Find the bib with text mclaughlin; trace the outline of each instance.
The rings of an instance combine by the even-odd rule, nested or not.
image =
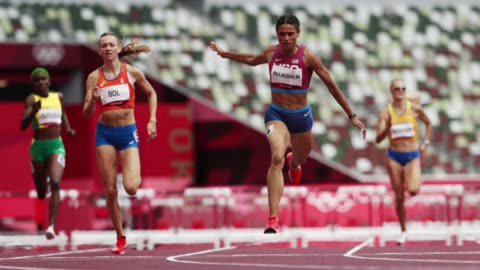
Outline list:
[[[400,122],[392,125],[390,129],[391,135],[391,139],[408,138],[414,137],[415,135],[414,126],[412,123],[408,122]]]
[[[285,66],[274,64],[272,68],[271,75],[271,82],[274,83],[280,83],[288,85],[297,86],[302,86],[302,69],[295,65],[289,66]]]
[[[118,104],[128,101],[130,98],[130,93],[129,89],[128,84],[124,83],[125,84],[120,84],[101,88],[101,96],[102,105],[105,105],[115,103],[120,103]]]

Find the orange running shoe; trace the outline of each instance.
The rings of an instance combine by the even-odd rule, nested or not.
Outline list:
[[[279,221],[278,217],[274,216],[270,216],[268,219],[267,227],[264,232],[264,234],[276,234],[279,229]]]
[[[301,166],[299,164],[294,170],[291,166],[291,164],[290,162],[292,158],[292,152],[289,152],[286,157],[287,157],[287,161],[289,169],[288,174],[290,182],[294,184],[299,184],[301,180],[302,174]]]
[[[117,236],[117,239],[116,246],[111,250],[113,254],[123,254],[125,253],[126,241],[126,237],[124,236]]]

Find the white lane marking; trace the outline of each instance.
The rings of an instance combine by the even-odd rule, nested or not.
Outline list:
[[[352,257],[352,255],[361,249],[370,244],[373,243],[374,238],[372,237],[361,243],[348,251],[344,254],[344,257]]]
[[[24,256],[12,257],[0,258],[0,261],[11,260],[27,259],[34,258],[39,258],[55,256],[64,255],[77,254],[100,251],[107,250],[107,248],[97,248],[95,249],[77,250],[73,251],[59,252],[42,254],[34,255],[28,255]]]
[[[405,261],[405,258],[392,258],[378,257],[376,256],[395,255],[432,255],[439,254],[437,255],[454,254],[477,254],[480,252],[427,252],[423,253],[419,252],[415,253],[388,253],[366,254],[361,256],[359,255],[353,255],[357,252],[366,246],[373,242],[374,238],[371,238],[356,246],[344,254],[344,258],[345,257],[368,260],[395,261]],[[438,259],[416,259],[408,258],[408,262],[422,262],[445,263],[472,264],[476,264],[480,263],[480,260],[460,260]]]
[[[426,251],[428,252],[400,252],[402,253],[396,252],[386,252],[382,253],[368,254],[370,256],[374,256],[393,255],[400,256],[409,255],[407,256],[416,255],[450,255],[454,254],[457,255],[464,254],[468,255],[473,254],[480,254],[480,251],[469,251],[441,252],[430,252]]]
[[[73,270],[71,269],[67,269],[61,268],[63,269],[57,268],[44,268],[30,267],[12,266],[8,266],[2,265],[4,266],[0,266],[0,269],[7,269],[24,270]]]
[[[197,255],[203,255],[215,252],[228,250],[232,250],[236,248],[235,246],[221,248],[211,249],[190,253],[171,256],[166,258],[167,260],[172,262],[192,264],[203,265],[210,265],[233,266],[246,266],[251,267],[274,268],[303,269],[336,269],[334,270],[343,269],[349,270],[358,269],[358,266],[321,265],[309,265],[287,264],[276,264],[270,263],[266,264],[258,263],[241,263],[233,262],[229,263],[225,262],[210,262],[181,259],[184,258],[189,257]],[[369,269],[382,269],[385,267],[377,267],[369,267]],[[296,254],[300,256],[305,256],[305,254]],[[239,256],[237,255],[233,254],[229,256]],[[264,254],[265,257],[271,254]],[[223,256],[227,256],[229,255],[220,255]],[[208,257],[213,255],[203,257]],[[240,256],[244,256],[243,254]]]
[[[464,260],[455,260],[435,259],[422,259],[402,258],[390,258],[374,257],[364,256],[352,255],[351,258],[362,259],[374,261],[376,260],[387,261],[398,261],[405,262],[406,260],[409,262],[420,262],[424,263],[429,262],[442,264],[443,263],[449,263],[468,264],[479,264],[480,260],[475,260],[477,261],[471,260],[468,261]]]
[[[186,261],[178,260],[178,258],[188,257],[190,256],[206,254],[216,252],[222,251],[235,249],[237,247],[233,246],[230,246],[232,247],[227,247],[210,249],[201,251],[183,254],[171,256],[167,257],[166,260],[174,262],[179,262],[188,263],[188,261]],[[195,263],[197,262],[193,262],[191,263]]]

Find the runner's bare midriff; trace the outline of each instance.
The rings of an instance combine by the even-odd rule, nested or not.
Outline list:
[[[130,125],[134,123],[135,123],[134,113],[134,109],[132,108],[128,108],[130,109],[119,109],[107,111],[103,112],[100,117],[99,120],[100,123],[111,126],[123,126]]]
[[[307,95],[306,93],[296,94],[280,93],[272,92],[272,103],[286,109],[293,110],[304,108],[308,104],[307,101]]]
[[[403,140],[391,140],[389,148],[392,150],[402,152],[410,152],[415,151],[419,149],[419,146],[418,141],[414,141],[406,139],[401,139]]]
[[[52,125],[45,128],[41,128],[37,129],[34,130],[34,139],[37,140],[49,140],[58,138],[61,134],[61,126],[59,125]]]

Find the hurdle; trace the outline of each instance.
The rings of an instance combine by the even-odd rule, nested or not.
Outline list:
[[[336,242],[347,241],[355,241],[362,242],[366,240],[375,236],[378,232],[377,228],[369,227],[362,227],[342,228],[338,228],[325,227],[321,228],[308,228],[307,230],[303,229],[297,229],[293,228],[288,231],[292,230],[291,234],[296,234],[301,242],[301,248],[307,248],[311,242],[320,241],[332,241]]]
[[[180,229],[164,231],[158,230],[142,231],[143,235],[146,242],[146,245],[149,250],[153,250],[156,244],[161,244],[212,244],[214,248],[218,248],[221,246],[222,238],[224,234],[222,229],[204,229],[200,230],[192,229],[186,229],[178,228]]]
[[[272,243],[289,243],[291,248],[297,248],[297,244],[298,234],[294,231],[290,231],[286,229],[280,231],[275,234],[263,234],[261,229],[257,228],[251,228],[235,229],[230,229],[222,231],[222,238],[224,247],[230,247],[234,244],[245,243],[255,244]]]
[[[454,236],[458,233],[458,228],[455,226],[450,226],[446,224],[438,222],[427,223],[421,222],[416,222],[410,221],[407,225],[407,241],[411,240],[423,242],[424,241],[440,241],[444,242],[446,246],[451,246],[454,242]],[[386,246],[386,241],[396,241],[400,236],[400,230],[398,224],[389,224],[385,225],[381,228],[380,239],[380,246]]]
[[[231,199],[232,191],[229,187],[213,187],[209,188],[195,187],[189,187],[184,190],[183,195],[184,206],[188,206],[188,201],[190,200],[199,199],[201,206],[211,207],[213,214],[213,228],[221,228],[223,223],[223,226],[227,226],[230,224],[227,224],[229,219],[228,205]],[[183,213],[184,212],[180,211],[180,222],[183,217]]]
[[[306,222],[306,211],[305,207],[307,195],[310,192],[306,186],[285,186],[283,190],[283,195],[280,201],[280,207],[285,207],[290,206],[289,210],[290,212],[292,222],[291,227],[303,227]],[[266,200],[268,193],[268,187],[264,186],[260,191],[260,195],[264,200],[267,205],[269,200]],[[298,206],[300,216],[299,218],[300,222],[297,223],[295,217],[295,206]]]
[[[138,228],[142,228],[142,217],[146,217],[146,228],[153,228],[154,219],[152,211],[152,202],[155,197],[156,193],[153,188],[139,188],[135,196],[130,196],[129,198],[131,202],[130,213],[130,218],[137,218],[135,226]]]
[[[50,240],[46,239],[45,235],[28,235],[20,234],[10,235],[2,234],[0,237],[0,247],[24,247],[47,246],[51,246],[55,247],[56,246],[61,250],[65,250],[68,242],[68,237],[64,231],[59,231],[55,238]]]
[[[420,192],[417,196],[432,194],[438,194],[442,196],[445,203],[447,222],[448,224],[452,224],[453,222],[458,223],[460,222],[462,214],[462,203],[465,190],[464,186],[460,184],[426,184],[421,186]],[[452,209],[453,208],[456,216],[455,219],[453,218]]]
[[[445,222],[439,221],[419,221],[407,220],[407,240],[424,241],[443,241],[447,245],[452,245],[456,236],[457,244],[461,245],[463,238],[465,238],[468,230],[458,226],[460,224],[462,213],[462,204],[464,193],[464,186],[460,184],[425,184],[421,186],[420,193],[413,197],[406,199],[406,207],[418,202],[423,202],[428,205],[436,204],[440,204],[444,205],[443,210],[446,219]],[[400,231],[398,224],[396,222],[393,224],[383,224],[380,242],[380,245],[384,246],[386,241],[399,239]],[[454,216],[452,212],[455,212],[455,218]]]
[[[335,199],[339,202],[350,200],[367,203],[368,207],[367,218],[370,226],[381,226],[383,223],[383,208],[384,198],[387,192],[387,188],[383,185],[346,185],[338,187],[335,195]],[[379,214],[378,219],[374,219],[374,211],[378,211]],[[337,214],[342,211],[341,207],[337,207],[336,212]]]
[[[150,203],[151,208],[154,209],[158,207],[162,207],[171,211],[171,217],[169,223],[169,229],[173,229],[178,228],[181,226],[180,224],[182,212],[182,207],[184,206],[185,202],[182,196],[174,195],[164,196],[153,198]]]
[[[116,235],[114,231],[95,231],[77,230],[73,230],[70,235],[70,244],[72,250],[77,250],[79,246],[84,245],[101,245],[114,246],[116,242]],[[143,231],[139,230],[126,230],[127,242],[128,246],[135,246],[137,250],[143,250],[145,247],[145,236]]]

